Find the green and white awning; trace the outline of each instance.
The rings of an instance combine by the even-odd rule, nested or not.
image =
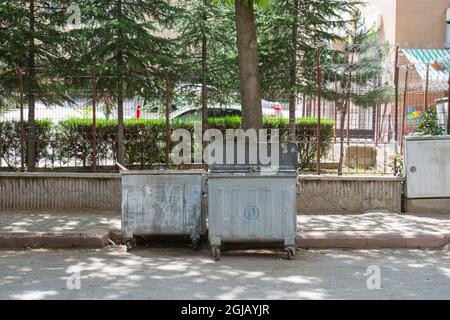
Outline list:
[[[410,63],[414,64],[417,72],[423,80],[426,79],[426,75],[427,65],[429,65],[429,78],[431,82],[442,82],[447,83],[450,72],[450,50],[428,49],[401,49],[401,52],[406,56]]]

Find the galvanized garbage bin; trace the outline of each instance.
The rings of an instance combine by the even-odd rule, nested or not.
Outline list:
[[[204,170],[181,171],[162,170],[160,171],[122,171],[122,233],[126,241],[128,251],[136,244],[136,237],[158,235],[185,235],[190,236],[194,249],[198,249],[200,236],[206,232],[206,220],[202,208],[202,201],[206,175]]]
[[[223,242],[283,242],[289,259],[294,259],[296,251],[295,245],[297,222],[296,202],[297,172],[296,168],[297,164],[298,150],[295,144],[288,144],[285,149],[290,151],[280,157],[280,165],[277,170],[271,171],[261,165],[212,165],[208,174],[208,216],[209,238],[213,256],[218,261],[221,256],[220,247]]]

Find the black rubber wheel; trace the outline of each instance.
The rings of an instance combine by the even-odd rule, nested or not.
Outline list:
[[[198,239],[196,239],[192,241],[192,246],[194,251],[198,251],[200,248],[200,240]]]
[[[221,254],[220,247],[216,246],[212,248],[212,250],[213,256],[215,261],[219,261],[221,257]]]
[[[134,245],[133,240],[129,240],[129,239],[125,241],[125,244],[127,252],[131,251],[134,247]]]
[[[294,260],[296,255],[295,248],[291,247],[287,248],[287,256],[289,260]]]
[[[139,236],[140,237],[136,237],[135,240],[136,246],[141,246],[145,245],[145,241],[144,238],[143,238]]]

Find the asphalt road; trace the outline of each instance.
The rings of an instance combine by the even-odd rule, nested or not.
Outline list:
[[[209,255],[209,250],[194,252],[187,248],[140,248],[128,253],[121,246],[106,249],[88,250],[40,250],[0,251],[0,299],[450,299],[450,255],[445,251],[374,250],[366,251],[299,251],[296,261],[289,261],[281,251],[225,251],[221,261],[215,263]]]

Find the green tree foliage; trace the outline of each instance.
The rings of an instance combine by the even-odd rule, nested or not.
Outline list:
[[[69,98],[64,93],[63,88],[49,81],[50,77],[60,76],[62,72],[59,68],[67,52],[64,29],[66,22],[66,2],[61,0],[33,0],[29,1],[15,0],[0,1],[0,54],[3,71],[0,80],[1,93],[7,97],[9,92],[17,91],[18,83],[16,75],[18,68],[24,70],[24,83],[25,97],[28,104],[28,170],[33,171],[35,166],[36,143],[35,124],[35,111],[36,99],[45,103],[49,103]]]
[[[102,1],[88,0],[82,0],[80,3],[82,19],[82,28],[72,31],[78,53],[72,63],[87,66],[93,66],[98,80],[98,86],[99,92],[112,96],[117,102],[118,125],[118,161],[123,163],[124,151],[124,116],[123,103],[125,98],[131,98],[138,95],[148,98],[153,98],[161,95],[163,89],[161,72],[171,64],[170,51],[170,34],[164,34],[164,25],[168,22],[168,18],[171,14],[171,7],[168,1],[158,0],[106,0]]]
[[[361,107],[374,107],[378,104],[385,103],[391,101],[393,92],[392,88],[385,83],[384,75],[384,61],[390,51],[387,45],[380,45],[378,37],[375,31],[367,28],[358,11],[353,16],[352,21],[343,29],[345,32],[341,41],[337,44],[338,50],[324,50],[324,58],[328,67],[324,70],[325,87],[323,93],[326,98],[336,102],[336,107],[340,114],[340,142],[341,146],[340,155],[340,163],[338,173],[342,175],[343,157],[343,150],[345,119],[351,103]]]
[[[444,130],[439,124],[437,116],[437,112],[435,108],[429,108],[423,113],[423,117],[421,121],[418,126],[417,134],[422,135],[430,135],[434,136],[438,135],[442,135],[444,134]]]
[[[330,43],[339,39],[338,30],[344,26],[347,22],[344,17],[355,10],[355,0],[280,0],[273,2],[269,10],[260,10],[258,18],[259,39],[263,97],[270,100],[280,100],[289,101],[289,111],[291,139],[296,137],[295,129],[296,103],[299,96],[314,96],[316,92],[316,84],[317,48]]]
[[[341,35],[337,32],[349,22],[344,17],[355,10],[355,2],[351,0],[304,0],[300,1],[290,0],[278,0],[271,3],[270,10],[260,10],[257,19],[258,25],[262,83],[264,98],[272,100],[288,100],[289,93],[315,95],[315,87],[316,49],[324,44],[329,44],[333,41],[339,40]],[[291,73],[293,67],[295,71],[293,80]],[[295,30],[295,37],[292,36]]]
[[[249,1],[252,1],[257,5],[263,8],[269,7],[268,6],[272,3],[270,2],[275,2],[272,0],[243,0],[244,5],[248,5]],[[235,0],[212,0],[213,3],[217,4],[223,2],[225,2],[230,5],[235,3]]]
[[[223,104],[237,102],[238,80],[236,38],[233,11],[231,7],[222,3],[211,5],[210,0],[179,0],[180,15],[176,18],[175,31],[178,36],[177,42],[182,59],[182,82],[179,89],[183,95],[187,96],[189,102],[195,105],[199,105],[200,99],[200,86],[202,82],[203,72],[206,72],[208,100],[213,104]],[[206,46],[206,54],[204,57],[202,49]],[[206,62],[206,70],[203,70],[203,62]]]

